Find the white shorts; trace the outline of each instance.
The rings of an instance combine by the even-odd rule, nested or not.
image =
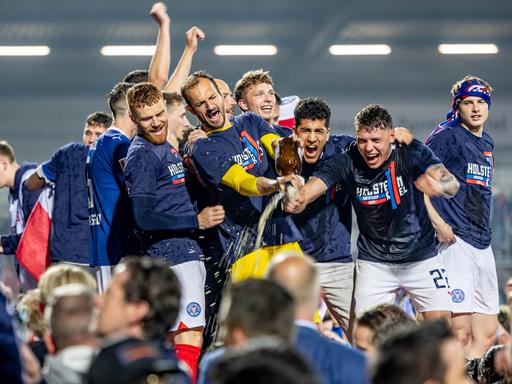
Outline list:
[[[175,325],[171,330],[185,329],[205,326],[205,285],[206,273],[203,261],[191,261],[172,266],[170,267],[176,275],[181,285],[182,295],[180,303],[180,311]]]
[[[352,310],[354,283],[354,262],[344,263],[314,263],[317,267],[319,275],[320,284],[324,294],[324,299],[328,308],[340,326],[346,331],[348,328],[351,317]]]
[[[397,290],[400,286],[406,290],[412,299],[415,308],[417,312],[440,311],[451,311],[451,306],[446,271],[439,257],[439,255],[422,261],[400,264],[373,262],[358,260],[356,264],[356,281],[355,294],[356,316],[361,315],[364,311],[381,304],[394,304]]]
[[[499,313],[499,297],[497,275],[494,256],[490,246],[484,249],[478,249],[469,244],[456,236],[456,242],[452,244],[440,244],[439,250],[439,254],[447,268],[449,275],[449,280],[451,291],[451,296],[452,312],[457,313],[477,313],[493,315]]]

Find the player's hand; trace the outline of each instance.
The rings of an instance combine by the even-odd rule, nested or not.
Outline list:
[[[395,135],[395,140],[400,144],[404,144],[409,145],[412,141],[414,138],[413,134],[411,133],[409,129],[402,127],[397,127],[394,129]]]
[[[431,197],[443,196],[444,192],[443,185],[432,177],[426,173],[424,173],[416,179],[415,184],[416,188],[428,196]]]
[[[207,136],[206,132],[201,129],[195,129],[189,134],[187,142],[189,146],[190,150],[191,149],[193,145],[198,139],[207,138]]]
[[[224,220],[225,214],[224,208],[221,204],[216,206],[208,207],[202,210],[198,215],[198,219],[199,229],[206,229],[211,228],[219,224]]]
[[[204,40],[205,38],[205,33],[200,29],[196,26],[194,26],[186,32],[186,47],[194,53],[197,49],[198,44],[198,40]]]
[[[441,243],[452,244],[456,242],[456,239],[451,226],[444,222],[436,225],[435,226],[437,240]]]
[[[283,210],[288,213],[292,213],[297,214],[301,212],[305,209],[307,205],[305,193],[305,189],[302,187],[297,190],[294,196],[286,197],[283,202]]]
[[[153,5],[151,9],[150,14],[159,24],[160,25],[166,24],[170,24],[170,18],[167,12],[167,8],[165,4],[162,2],[158,2]]]

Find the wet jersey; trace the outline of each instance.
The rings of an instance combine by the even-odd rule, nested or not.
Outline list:
[[[330,188],[338,182],[349,191],[357,218],[360,234],[357,242],[360,259],[375,262],[401,263],[421,261],[436,255],[435,234],[427,213],[423,200],[423,194],[414,187],[414,180],[426,171],[429,167],[440,163],[430,149],[416,139],[409,145],[398,145],[392,151],[388,160],[378,169],[369,169],[354,143],[346,152],[337,154],[323,163],[314,174]]]

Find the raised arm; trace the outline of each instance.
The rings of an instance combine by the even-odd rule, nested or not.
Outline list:
[[[182,55],[172,75],[164,88],[164,91],[169,92],[175,92],[179,94],[181,93],[181,86],[185,81],[189,74],[191,69],[193,56],[197,50],[198,44],[198,40],[203,40],[205,36],[204,32],[196,26],[194,26],[186,32],[186,45]]]
[[[150,12],[159,25],[159,30],[157,38],[155,55],[152,58],[149,68],[148,80],[160,89],[163,88],[167,80],[170,67],[171,53],[170,25],[171,21],[164,3],[160,2],[154,4]]]
[[[447,198],[452,198],[458,191],[460,186],[455,176],[448,171],[443,164],[437,164],[428,168],[426,172],[416,179],[415,184],[418,189],[426,195],[431,197],[440,196]]]

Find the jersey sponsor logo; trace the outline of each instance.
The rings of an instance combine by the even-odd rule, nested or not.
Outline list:
[[[491,152],[485,151],[484,150],[483,154],[487,163],[486,165],[483,165],[475,163],[467,163],[466,183],[471,184],[478,185],[489,188],[491,187],[491,182],[493,174],[493,156]]]
[[[452,301],[455,303],[462,303],[465,299],[465,294],[463,290],[459,289],[453,289],[451,293]]]
[[[255,157],[253,152],[248,148],[245,148],[243,152],[239,154],[233,155],[233,160],[241,166],[246,170],[248,170],[254,167],[258,162],[257,158]]]
[[[356,196],[359,202],[364,205],[379,205],[390,201],[391,203],[392,209],[396,209],[401,202],[401,197],[408,191],[404,184],[402,176],[396,176],[395,166],[395,162],[392,161],[385,173],[386,181],[375,183],[371,188],[366,188],[358,187],[356,191]]]
[[[195,302],[191,302],[187,305],[186,310],[187,314],[191,317],[198,317],[201,313],[201,307],[199,303]]]
[[[182,162],[178,162],[180,163],[176,163],[168,165],[167,167],[169,171],[171,176],[171,180],[172,184],[180,184],[185,182],[185,170]]]

